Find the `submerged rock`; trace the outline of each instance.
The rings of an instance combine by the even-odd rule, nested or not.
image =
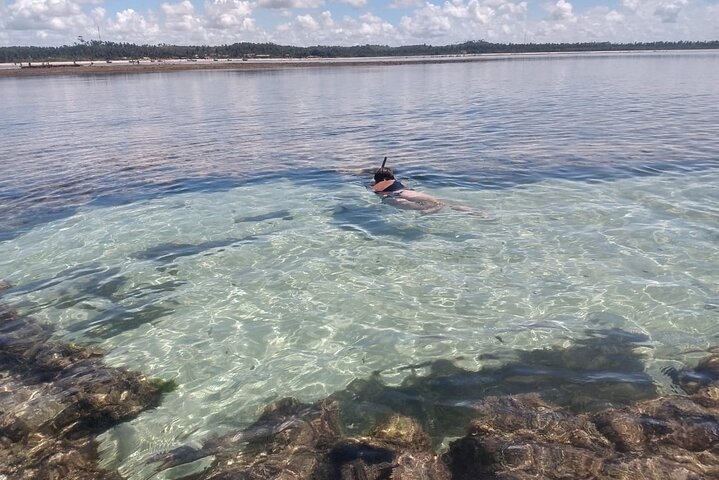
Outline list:
[[[510,351],[499,365],[490,365],[475,371],[463,369],[448,360],[438,360],[405,368],[429,371],[426,375],[409,374],[398,386],[386,386],[379,374],[353,381],[345,390],[332,394],[331,398],[339,401],[345,417],[361,431],[367,431],[377,422],[394,412],[417,419],[423,424],[437,445],[445,438],[465,435],[467,424],[477,416],[476,405],[485,398],[519,395],[536,394],[553,405],[565,407],[574,412],[596,411],[610,407],[628,405],[643,400],[655,398],[658,394],[653,378],[646,373],[642,355],[638,348],[647,341],[647,337],[614,329],[589,331],[587,338],[579,340],[569,347]]]
[[[254,424],[236,433],[208,439],[200,449],[186,446],[147,459],[160,471],[206,458],[210,467],[189,477],[201,480],[463,480],[487,478],[504,479],[698,479],[719,478],[719,353],[702,360],[695,368],[664,371],[685,394],[657,398],[656,388],[635,349],[645,338],[618,331],[598,331],[569,348],[514,352],[513,358],[499,366],[469,372],[445,360],[409,368],[429,367],[428,376],[410,375],[399,387],[386,386],[378,375],[355,382],[324,400],[308,405],[288,397],[269,404]],[[54,341],[49,328],[0,303],[0,479],[121,479],[120,474],[98,468],[95,435],[160,403],[162,394],[175,386],[172,382],[153,381],[137,373],[104,366],[101,351]],[[463,435],[440,457],[432,447],[445,436]],[[0,292],[10,286],[0,281]]]
[[[337,443],[330,452],[326,463],[326,479],[340,478],[344,480],[384,479],[401,480],[445,480],[450,478],[449,470],[432,448],[431,439],[416,420],[399,415],[393,415],[375,428],[367,437],[351,438]]]
[[[101,352],[51,340],[49,328],[28,317],[19,316],[11,307],[0,304],[0,477],[24,479],[67,478],[77,479],[120,478],[116,473],[99,470],[94,436],[120,422],[129,420],[144,410],[158,405],[166,385],[151,381],[142,375],[122,369],[108,367],[103,364]]]
[[[518,353],[521,360],[496,368],[467,372],[445,361],[433,362],[429,376],[412,376],[400,387],[388,387],[377,378],[359,380],[320,403],[305,405],[288,398],[269,405],[255,424],[237,434],[210,441],[200,450],[184,447],[172,453],[173,462],[162,462],[162,468],[214,454],[214,461],[207,470],[192,477],[202,479],[302,479],[325,480],[406,479],[465,480],[482,478],[611,479],[719,478],[719,355],[705,359],[695,368],[670,372],[677,385],[692,395],[672,395],[656,399],[656,389],[642,373],[642,363],[632,356],[633,341],[611,342],[605,350],[599,337],[568,349]],[[448,451],[439,457],[434,450],[432,436],[450,431],[464,418],[470,432],[450,444]],[[360,433],[347,435],[347,423],[359,421],[368,426]],[[532,390],[532,383],[519,375],[539,371],[545,372]],[[582,403],[592,408],[581,411],[575,398],[598,394],[594,402]],[[619,373],[596,385],[603,371]],[[485,395],[503,388],[511,393],[500,395]],[[591,374],[593,382],[581,382],[587,372]],[[370,411],[364,417],[357,413],[364,408]],[[562,361],[574,368],[562,368]]]
[[[445,457],[454,479],[497,478],[518,479],[522,478],[661,479],[673,478],[692,479],[719,478],[719,368],[719,355],[703,360],[695,371],[676,372],[676,378],[694,378],[699,371],[706,382],[689,396],[673,395],[640,402],[634,405],[585,414],[575,414],[547,403],[535,396],[520,396],[488,398],[474,406],[481,417],[472,422],[468,435],[452,443]]]
[[[677,383],[693,391],[692,395],[673,395],[635,402],[631,405],[580,412],[565,406],[558,406],[535,392],[485,397],[465,405],[475,413],[468,434],[452,443],[445,454],[438,456],[432,447],[432,439],[417,419],[396,413],[387,415],[365,435],[345,436],[340,432],[342,403],[333,399],[311,405],[304,405],[292,399],[285,399],[270,405],[254,425],[233,436],[225,437],[224,445],[233,444],[232,448],[219,448],[211,441],[203,450],[216,456],[212,466],[192,478],[207,479],[377,480],[381,479],[472,480],[484,478],[507,479],[665,479],[669,478],[698,479],[719,478],[719,359],[718,355],[703,360],[697,367],[674,372]],[[697,388],[697,375],[704,379]]]
[[[395,415],[380,424],[366,437],[343,437],[339,427],[337,402],[325,401],[310,405],[303,404],[292,398],[285,398],[267,406],[257,422],[239,433],[208,441],[199,449],[182,447],[166,454],[153,456],[149,461],[161,461],[160,468],[167,468],[211,455],[215,456],[212,466],[207,471],[190,477],[204,480],[243,479],[349,480],[410,479],[442,480],[449,479],[449,471],[432,449],[430,438],[415,420]]]

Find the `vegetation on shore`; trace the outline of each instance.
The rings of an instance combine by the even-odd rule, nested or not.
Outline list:
[[[523,53],[597,51],[718,49],[719,41],[693,41],[622,43],[600,42],[570,43],[535,43],[513,44],[491,43],[482,40],[442,46],[435,46],[426,44],[392,47],[384,45],[328,46],[303,47],[278,45],[273,43],[251,43],[247,42],[216,46],[150,45],[141,45],[94,40],[88,41],[80,39],[73,44],[56,47],[22,46],[0,47],[0,63],[90,60],[110,60],[147,57],[169,59],[194,58],[240,58],[248,56],[257,56],[277,58],[297,58],[318,57],[322,58],[355,57],[482,54],[495,53]]]

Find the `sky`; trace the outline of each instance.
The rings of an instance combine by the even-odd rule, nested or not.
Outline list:
[[[268,42],[296,46],[377,44],[394,46],[416,44],[444,45],[473,40],[508,43],[583,42],[603,41],[620,42],[671,41],[686,40],[703,41],[719,39],[719,0],[388,0],[182,0],[176,1],[92,0],[0,0],[0,46],[32,45],[37,46],[71,45],[79,39],[147,44],[218,45],[240,42]]]

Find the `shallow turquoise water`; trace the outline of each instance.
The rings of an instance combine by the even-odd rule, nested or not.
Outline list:
[[[3,299],[20,310],[56,327],[56,338],[104,348],[108,363],[178,380],[179,387],[158,408],[102,435],[103,463],[137,479],[148,471],[141,462],[153,453],[248,425],[267,401],[289,395],[311,402],[377,372],[389,386],[422,369],[403,368],[445,358],[470,371],[488,365],[488,354],[571,345],[589,330],[615,328],[647,336],[640,346],[649,373],[662,391],[670,391],[662,368],[690,363],[716,344],[719,333],[719,192],[717,99],[717,57],[688,55],[602,59],[573,58],[514,63],[334,69],[237,76],[237,71],[107,78],[66,78],[0,83],[3,92],[46,90],[65,109],[64,97],[123,98],[132,105],[146,88],[143,108],[111,103],[112,113],[97,114],[97,104],[76,109],[94,114],[93,121],[72,109],[63,110],[68,129],[85,135],[107,132],[89,144],[47,126],[62,121],[42,115],[40,101],[22,116],[19,104],[4,119],[13,169],[0,186],[7,206],[0,252],[0,276],[16,286]],[[449,210],[427,216],[391,208],[365,188],[370,170],[387,151],[399,153],[389,161],[414,188],[486,212],[486,219]],[[21,142],[33,128],[64,140],[51,147]],[[168,106],[167,89],[185,93]],[[213,88],[233,97],[241,105],[208,91]],[[705,74],[700,78],[683,75],[694,67]],[[654,84],[642,83],[662,72]]]

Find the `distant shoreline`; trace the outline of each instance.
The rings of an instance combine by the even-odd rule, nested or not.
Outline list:
[[[507,53],[499,54],[453,55],[393,57],[321,58],[293,59],[252,59],[245,61],[238,59],[217,61],[207,60],[173,60],[155,61],[145,60],[133,62],[118,60],[111,63],[83,61],[75,64],[68,62],[56,62],[45,64],[38,62],[34,65],[26,66],[4,64],[0,66],[0,77],[30,77],[64,75],[98,75],[140,73],[158,73],[199,70],[270,70],[290,68],[376,66],[411,65],[477,62],[499,60],[581,56],[585,57],[664,54],[681,53],[703,54],[719,52],[713,49],[691,50],[671,50],[588,51],[570,52]]]

